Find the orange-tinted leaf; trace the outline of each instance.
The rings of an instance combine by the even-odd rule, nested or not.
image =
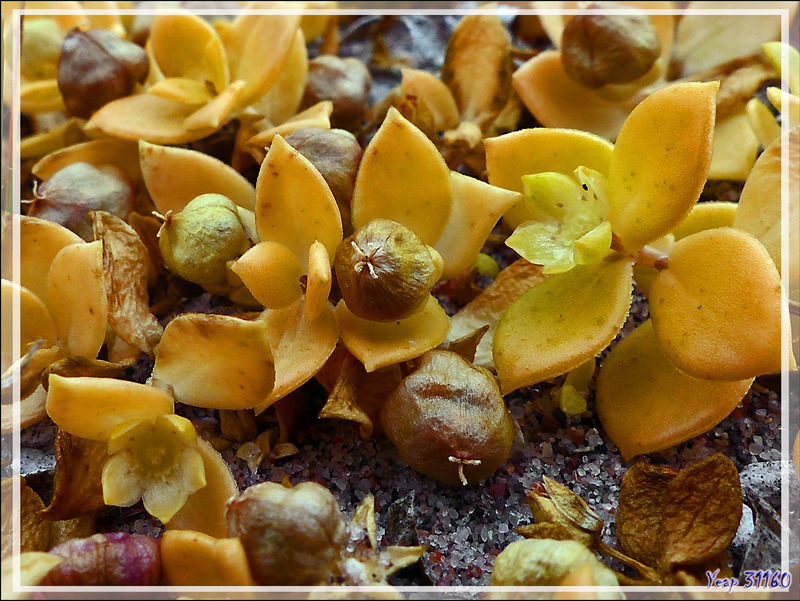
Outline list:
[[[239,538],[217,538],[201,532],[182,530],[167,530],[161,540],[161,559],[165,577],[168,585],[177,586],[252,586],[256,584],[251,576],[246,554]]]

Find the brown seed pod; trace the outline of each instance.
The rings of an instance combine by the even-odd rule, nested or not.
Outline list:
[[[451,485],[466,484],[488,478],[509,457],[515,434],[514,421],[505,405],[494,376],[487,370],[472,365],[457,353],[434,349],[423,356],[418,369],[405,378],[387,401],[381,412],[381,423],[387,436],[396,446],[401,459],[417,471]]]
[[[406,318],[421,309],[429,297],[431,289],[441,275],[443,263],[440,255],[432,248],[423,243],[415,233],[399,223],[386,219],[375,219],[344,240],[337,248],[334,265],[339,286],[348,309],[358,317],[375,321],[387,322]]]
[[[83,162],[77,162],[69,165],[58,171],[36,188],[34,200],[28,214],[57,223],[73,231],[87,241],[94,240],[92,220],[89,214],[92,211],[105,211],[125,221],[133,209],[136,200],[134,187],[128,175],[120,169],[111,165],[96,166]]]
[[[149,69],[149,61],[145,50],[131,42],[121,39],[109,30],[101,29],[80,30],[75,28],[66,37],[62,45],[58,68],[57,82],[67,108],[72,115],[87,119],[97,110],[108,102],[132,94],[137,83],[142,83],[147,76]]]
[[[239,537],[245,550],[254,579],[261,585],[313,585],[321,582],[333,573],[347,536],[345,523],[335,497],[325,488],[315,482],[304,482],[290,489],[274,482],[266,482],[251,487],[230,503],[227,510],[230,537]]]
[[[330,119],[332,127],[353,130],[359,127],[369,106],[369,94],[372,81],[368,70],[362,61],[355,58],[341,58],[330,55],[323,55],[309,61],[307,81],[303,99],[303,107],[308,107],[321,101],[330,100],[333,104],[333,112]]]
[[[608,84],[618,84],[630,82],[648,73],[661,54],[661,44],[653,24],[646,15],[610,15],[585,14],[572,17],[563,31],[561,57],[564,69],[571,78],[594,90]]]

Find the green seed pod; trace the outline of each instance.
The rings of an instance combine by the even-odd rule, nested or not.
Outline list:
[[[386,219],[375,219],[344,240],[337,249],[334,264],[337,280],[344,300],[349,310],[358,317],[375,321],[388,322],[408,317],[422,308],[429,297],[431,289],[441,275],[443,264],[441,256],[432,248],[428,246],[412,231],[399,223]]]
[[[492,475],[509,457],[515,434],[513,419],[506,407],[494,376],[487,370],[472,365],[457,353],[441,350],[433,350],[423,356],[419,368],[404,379],[382,408],[381,423],[387,436],[396,446],[401,459],[417,471],[448,484],[456,485],[479,481]]]
[[[229,537],[239,537],[245,550],[254,579],[261,585],[272,586],[284,585],[291,586],[314,585],[326,580],[336,569],[336,564],[347,537],[346,526],[335,497],[325,488],[315,482],[304,482],[290,489],[274,482],[265,482],[249,488],[228,505]]]
[[[251,246],[251,242],[241,221],[236,205],[227,197],[217,194],[204,194],[195,198],[179,213],[168,213],[159,232],[159,246],[165,266],[172,272],[213,292],[228,286],[227,262],[238,258]]]

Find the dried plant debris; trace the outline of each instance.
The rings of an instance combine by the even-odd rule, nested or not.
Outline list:
[[[3,575],[19,560],[22,584],[139,586],[375,585],[380,597],[400,597],[391,584],[607,586],[597,597],[620,597],[619,585],[705,585],[706,573],[741,578],[743,569],[777,569],[781,540],[796,546],[797,520],[780,530],[781,416],[777,380],[781,369],[796,370],[795,357],[781,355],[787,322],[798,351],[796,220],[789,219],[789,257],[781,254],[782,193],[789,186],[789,216],[797,214],[798,51],[780,42],[777,16],[672,15],[673,4],[610,3],[580,4],[578,14],[515,15],[494,4],[461,14],[369,15],[299,14],[339,9],[329,1],[297,3],[295,14],[261,14],[275,3],[250,2],[230,18],[186,12],[145,15],[88,14],[94,3],[71,3],[69,14],[26,14],[21,24],[20,96],[7,115],[22,126],[20,214],[3,214],[2,475],[23,477],[3,480]],[[10,496],[21,490],[22,555],[12,557]],[[13,19],[3,2],[4,73],[12,74]],[[22,457],[4,443],[21,426]],[[797,2],[772,5],[797,13]]]

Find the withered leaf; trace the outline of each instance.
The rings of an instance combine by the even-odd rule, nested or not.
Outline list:
[[[554,522],[547,522],[543,523],[537,523],[520,526],[515,529],[517,533],[526,538],[539,539],[566,540],[575,540],[574,533],[560,523]]]
[[[475,283],[478,271],[476,266],[465,270],[460,274],[447,280],[437,283],[432,291],[438,295],[445,295],[454,301],[459,306],[467,305],[483,292],[483,289]]]
[[[49,374],[54,374],[67,377],[77,377],[86,376],[112,378],[117,376],[136,363],[135,359],[117,363],[96,359],[92,359],[85,357],[75,356],[61,359],[49,365],[44,371],[41,376],[41,383],[47,390],[48,378]]]
[[[121,338],[141,349],[145,353],[151,354],[161,337],[163,329],[149,309],[149,297],[147,288],[149,275],[150,256],[143,242],[135,230],[121,219],[103,211],[92,212],[95,239],[103,241],[103,266],[110,283],[108,288],[109,324]]]
[[[82,516],[70,519],[51,522],[51,534],[50,545],[51,547],[71,539],[82,538],[86,538],[96,533],[96,513],[90,513]]]
[[[490,328],[489,324],[484,324],[483,326],[464,336],[447,344],[445,349],[457,353],[470,362],[474,361],[478,345],[485,334]]]
[[[46,520],[62,520],[75,518],[96,512],[104,507],[101,478],[102,472],[107,456],[107,443],[103,441],[95,441],[79,438],[59,429],[55,441],[56,467],[53,498],[49,506],[41,513]]]
[[[746,104],[766,81],[778,78],[778,74],[761,55],[753,55],[735,59],[724,64],[689,78],[694,81],[720,81],[720,87],[716,97],[716,117],[718,121],[738,111],[743,110]]]
[[[134,212],[129,215],[128,220],[129,223],[139,236],[146,248],[150,259],[149,284],[153,285],[159,275],[163,273],[162,263],[163,263],[158,243],[157,235],[161,225],[161,221],[153,215],[144,215]]]
[[[726,551],[735,536],[742,514],[742,495],[738,471],[732,461],[722,454],[717,453],[684,469],[669,483],[664,496],[664,505],[659,533],[661,556],[661,570],[665,571],[677,565],[702,563]]]
[[[15,367],[18,363],[20,376],[19,383],[21,400],[25,399],[35,392],[41,381],[43,374],[64,350],[59,345],[48,348],[42,348],[43,339],[38,339],[31,347],[19,360],[10,366],[2,376],[2,403],[5,405],[13,402],[14,377]]]
[[[666,488],[679,472],[667,466],[659,466],[643,462],[633,464],[622,479],[619,497],[619,505],[616,518],[616,535],[620,547],[625,554],[651,567],[657,567],[659,560],[658,535],[661,521]]]
[[[329,396],[325,405],[318,415],[319,418],[337,418],[355,422],[361,425],[359,429],[362,438],[366,439],[372,436],[373,428],[373,421],[365,411],[359,406],[357,398],[359,385],[359,381],[366,373],[362,364],[352,355],[348,354],[343,361],[340,373],[333,389]]]
[[[50,522],[43,520],[42,515],[44,504],[38,494],[26,485],[25,478],[19,478],[20,494],[19,519],[21,552],[38,551],[46,551],[50,547],[51,529]],[[14,510],[12,500],[14,477],[2,480],[2,558],[11,555],[13,548],[12,526]]]
[[[298,417],[303,414],[306,406],[306,397],[304,392],[298,389],[290,393],[272,405],[279,429],[278,443],[284,443],[288,442],[293,434]]]
[[[219,409],[220,427],[222,437],[232,441],[241,442],[253,439],[257,435],[258,429],[254,413],[252,409],[246,410],[233,410]]]
[[[555,506],[566,518],[581,530],[598,535],[602,532],[604,522],[589,506],[586,501],[567,487],[543,475],[544,487]]]
[[[580,528],[559,510],[551,499],[546,494],[542,486],[538,486],[539,490],[527,491],[524,502],[530,509],[536,524],[534,525],[556,524],[565,530],[570,536],[565,540],[574,540],[587,547],[593,547],[596,541],[594,533],[588,532]],[[553,530],[561,532],[561,528]]]

